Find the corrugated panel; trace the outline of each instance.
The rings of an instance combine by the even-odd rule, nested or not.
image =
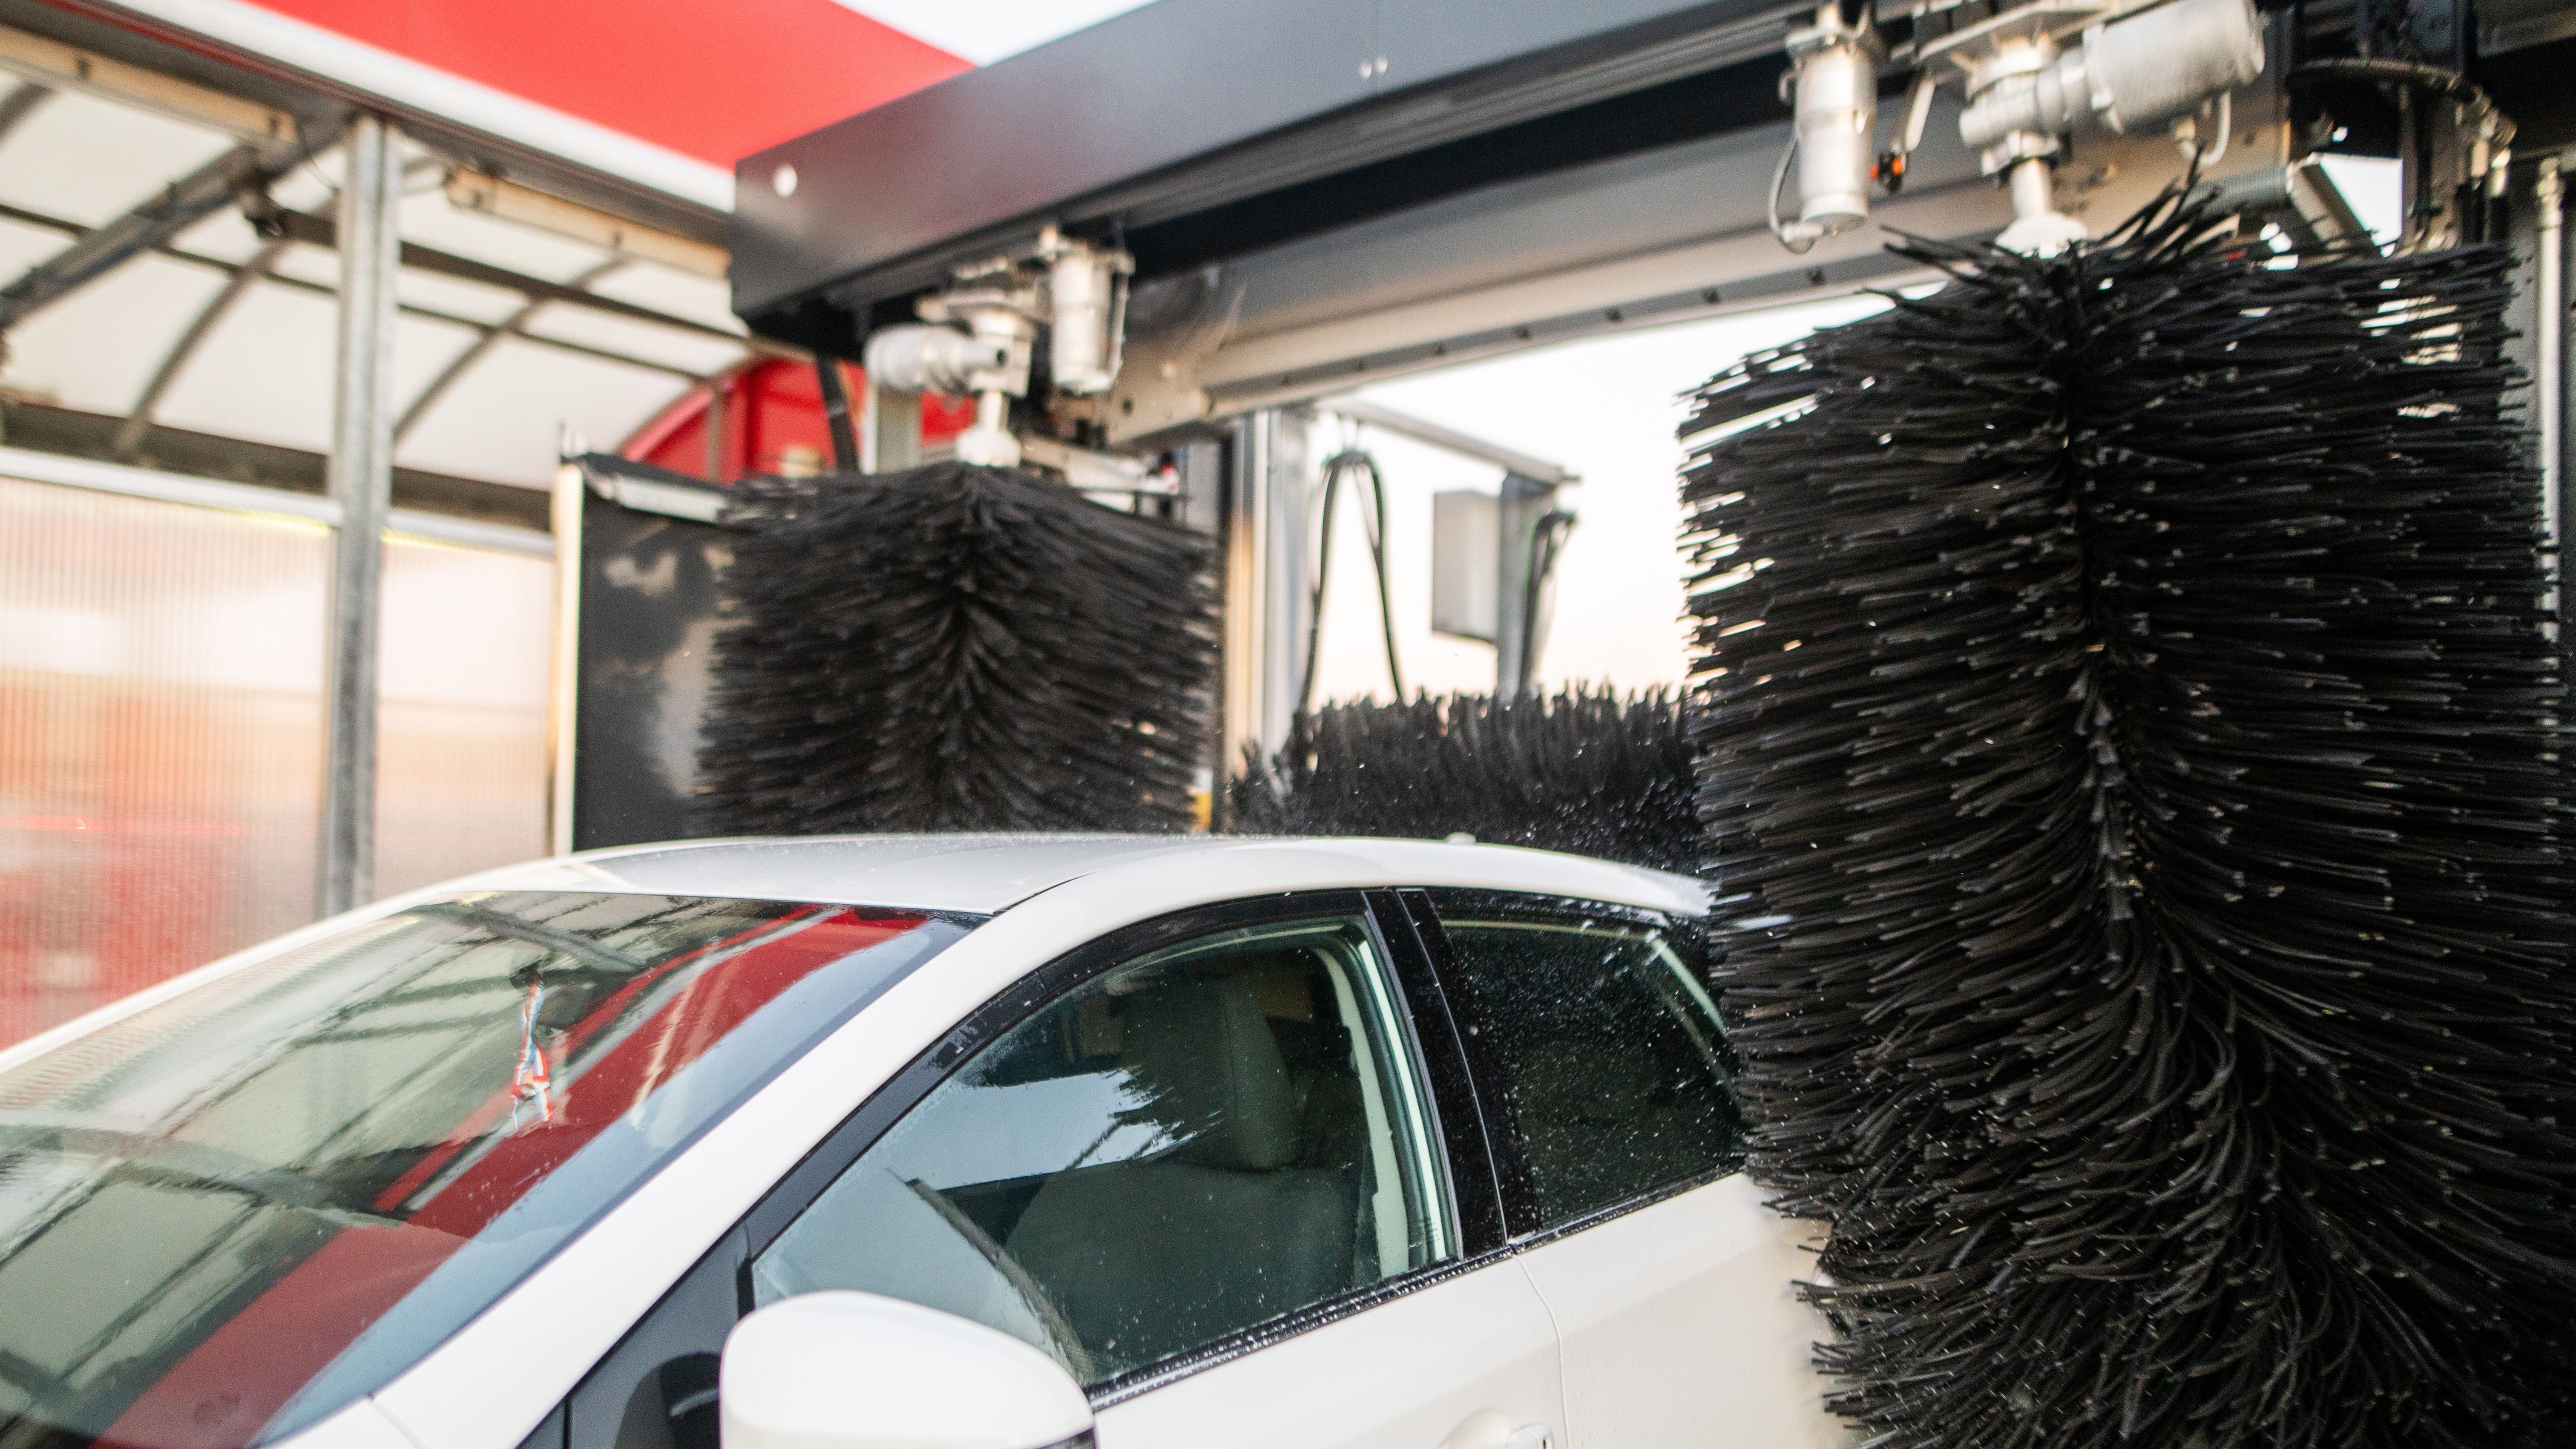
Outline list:
[[[381,680],[377,891],[388,896],[472,871],[546,854],[547,716],[555,582],[551,560],[397,539],[387,541]]]
[[[321,766],[319,686],[327,533],[312,522],[166,503],[0,478],[0,1044],[309,920]],[[389,891],[543,851],[545,657],[552,565],[540,560],[400,541],[388,544],[379,885]]]

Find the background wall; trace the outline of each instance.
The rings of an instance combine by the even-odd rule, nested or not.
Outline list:
[[[0,1045],[310,920],[321,770],[320,681],[327,532],[306,521],[135,499],[0,477]],[[546,560],[395,539],[387,547],[378,882],[386,894],[544,851],[545,719],[553,570]]]

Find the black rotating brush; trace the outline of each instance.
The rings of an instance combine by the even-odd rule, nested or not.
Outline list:
[[[1692,799],[1692,758],[1676,699],[1658,690],[1628,700],[1579,689],[1561,695],[1500,701],[1482,695],[1420,696],[1408,704],[1335,704],[1296,718],[1289,747],[1233,784],[1237,829],[1252,833],[1440,838],[1462,831],[1483,842],[1566,851],[1668,869],[1690,869],[1702,853]]]
[[[1940,293],[1746,362],[1705,388],[1690,433],[1809,397],[1811,411],[1698,447],[1685,473],[1699,646],[1692,721],[1721,915],[1737,921],[1726,971],[1758,1125],[1755,1170],[1832,1230],[1815,1294],[1836,1321],[1834,1404],[1880,1445],[1925,1449],[2568,1445],[2576,1255],[2576,1006],[2560,669],[2544,625],[2538,487],[2502,398],[2509,255],[2485,246],[2417,256],[2319,255],[2287,268],[2171,197],[2108,240],[2057,259],[1913,248],[1953,279]]]
[[[1206,757],[1216,645],[1212,544],[1179,527],[1108,511],[1049,478],[1022,471],[944,463],[885,475],[749,481],[728,519],[745,527],[723,584],[732,622],[720,639],[701,751],[700,823],[714,834],[987,830],[1177,831],[1190,822],[1192,776]]]

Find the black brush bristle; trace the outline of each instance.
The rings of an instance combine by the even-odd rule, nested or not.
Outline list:
[[[2512,258],[2499,248],[2271,261],[2171,198],[2109,240],[2057,259],[1911,248],[1953,278],[1940,292],[1749,361],[1705,388],[1685,436],[1811,396],[1809,412],[1698,446],[1685,475],[1699,647],[1692,718],[1720,917],[1736,920],[1726,971],[1757,1122],[1756,1172],[1831,1230],[1815,1295],[1835,1320],[1833,1404],[1888,1449],[2251,1446],[2307,1449],[2571,1444],[2568,1303],[2576,1292],[2576,1016],[2560,665],[2544,625],[2538,486],[2503,394],[2518,381],[2501,355]]]
[[[1691,869],[1701,852],[1692,799],[1692,757],[1675,697],[1655,690],[1625,701],[1611,694],[1579,689],[1551,697],[1421,696],[1406,704],[1335,704],[1296,719],[1288,749],[1233,782],[1237,829],[1253,833],[1439,838],[1466,832],[1482,842],[1559,850],[1668,869]]]
[[[712,833],[1003,830],[1178,831],[1191,821],[1191,784],[1208,748],[1216,642],[1212,544],[1195,532],[1097,507],[1060,483],[1023,471],[943,463],[884,475],[750,482],[728,518],[744,528],[723,585],[732,622],[720,639],[702,745],[699,820]]]

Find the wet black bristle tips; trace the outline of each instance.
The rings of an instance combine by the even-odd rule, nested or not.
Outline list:
[[[2504,357],[2512,259],[2500,248],[2311,256],[2290,267],[2170,198],[2107,240],[2058,259],[1913,248],[1951,278],[1941,291],[1742,363],[1698,394],[1689,467],[1699,792],[1762,1180],[1831,1231],[1813,1290],[1837,1330],[1823,1350],[1831,1402],[1887,1449],[2564,1446],[2576,1373],[2576,1010],[2562,669],[2545,625],[2539,494]]]
[[[1482,695],[1423,696],[1400,704],[1358,702],[1330,705],[1294,721],[1289,747],[1234,782],[1235,827],[1247,833],[1442,838],[1464,832],[1481,842],[1573,852],[1661,868],[1688,870],[1700,855],[1699,832],[1692,801],[1691,755],[1677,698],[1659,690],[1628,698],[1581,689],[1501,700]]]
[[[739,527],[701,752],[700,827],[723,834],[984,830],[1178,831],[1192,820],[1191,786],[1208,748],[1217,635],[1212,545],[1202,534],[1097,506],[1057,481],[1021,470],[941,463],[890,474],[749,482],[728,516]]]

